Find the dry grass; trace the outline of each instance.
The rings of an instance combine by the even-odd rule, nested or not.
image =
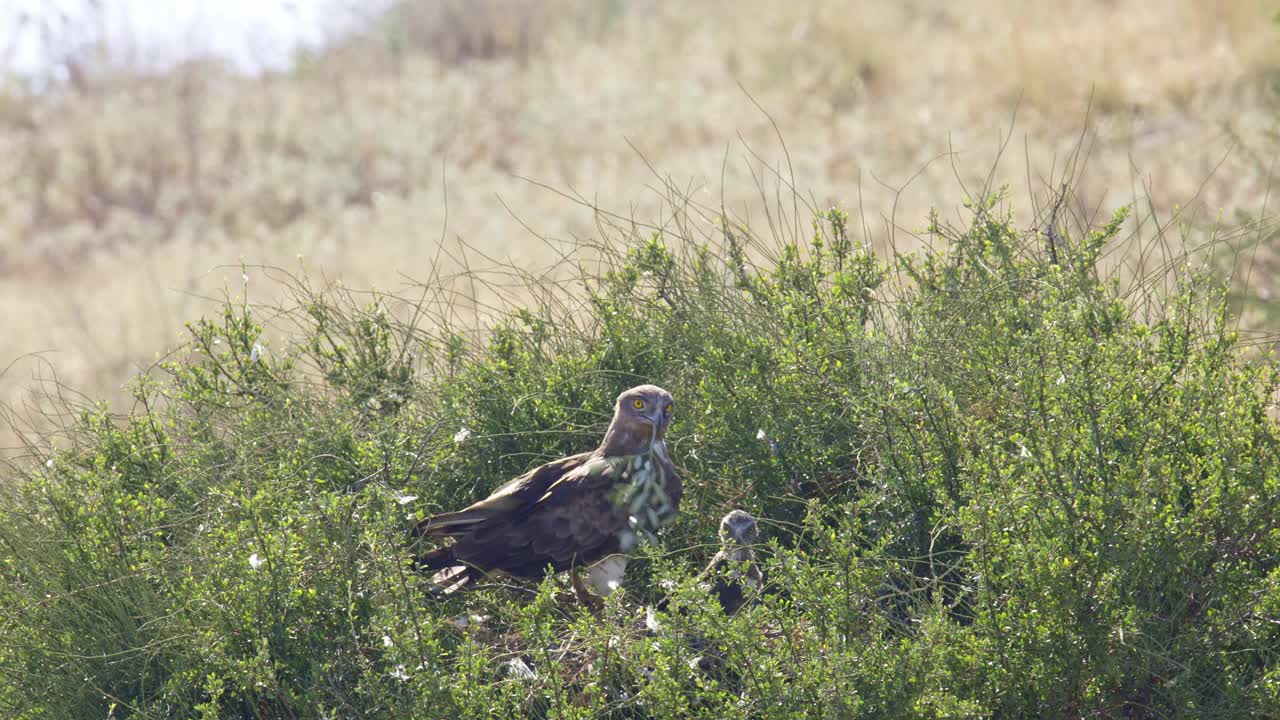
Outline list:
[[[906,247],[931,206],[947,215],[986,178],[1018,106],[1012,141],[993,177],[1021,189],[1061,174],[1079,140],[1090,98],[1089,157],[1073,210],[1084,215],[1149,195],[1163,216],[1181,204],[1206,219],[1223,209],[1261,209],[1272,180],[1276,111],[1271,91],[1280,70],[1280,34],[1259,0],[1183,0],[1154,5],[1136,0],[1074,0],[1052,3],[988,0],[958,5],[890,0],[778,3],[766,0],[669,4],[652,0],[490,0],[474,5],[448,4],[440,17],[413,6],[363,38],[282,76],[246,80],[200,64],[152,79],[100,78],[74,93],[39,98],[0,85],[0,300],[6,327],[0,369],[27,353],[42,352],[63,381],[98,396],[119,397],[124,381],[169,344],[219,287],[243,290],[238,262],[307,268],[356,286],[386,287],[459,267],[461,242],[481,264],[485,256],[533,267],[556,258],[554,238],[593,237],[596,231],[590,211],[523,178],[576,194],[621,214],[654,218],[666,181],[764,222],[748,210],[772,167],[820,204],[839,203],[861,212],[874,242]],[[21,401],[37,363],[19,360],[0,380],[0,401]],[[249,273],[247,291],[263,301],[272,290]],[[459,33],[440,32],[439,17],[463,24]],[[1270,276],[1252,278],[1270,293]]]

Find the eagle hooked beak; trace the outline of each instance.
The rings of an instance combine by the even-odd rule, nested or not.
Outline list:
[[[650,444],[656,442],[659,431],[661,427],[661,410],[657,410],[656,417],[647,415],[645,419],[649,421],[651,425],[651,431]]]

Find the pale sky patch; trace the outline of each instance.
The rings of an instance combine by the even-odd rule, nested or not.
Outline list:
[[[300,49],[318,49],[334,38],[365,23],[392,0],[3,0],[0,4],[0,65],[17,74],[37,77],[56,70],[61,61],[82,49],[101,42],[112,62],[138,69],[162,69],[190,59],[218,58],[247,73],[288,68]]]

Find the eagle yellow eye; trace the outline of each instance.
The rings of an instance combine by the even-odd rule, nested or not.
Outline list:
[[[673,407],[671,403],[668,403],[664,408],[664,413],[669,414],[672,412]]]
[[[645,405],[645,401],[638,398],[633,400],[632,404],[635,409],[639,410],[644,409]]]

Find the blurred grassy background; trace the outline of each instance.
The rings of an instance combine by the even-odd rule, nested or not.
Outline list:
[[[1118,204],[1139,200],[1136,220],[1181,216],[1192,223],[1264,212],[1275,169],[1280,50],[1274,3],[1257,0],[1070,0],[1063,2],[989,0],[960,4],[895,0],[667,3],[656,0],[405,0],[361,32],[319,53],[300,53],[291,71],[248,77],[212,62],[191,62],[159,75],[107,69],[90,54],[67,60],[65,88],[37,93],[12,76],[0,83],[0,298],[5,330],[0,354],[0,401],[14,407],[30,402],[36,378],[52,376],[90,396],[121,400],[125,382],[162,352],[223,288],[267,302],[273,289],[250,265],[305,269],[356,287],[396,288],[404,281],[507,261],[532,269],[561,260],[558,240],[596,237],[594,213],[564,193],[628,217],[657,213],[667,182],[736,212],[785,177],[820,206],[837,201],[863,216],[857,226],[879,247],[909,247],[932,207],[946,217],[989,177],[1011,183],[1018,202],[1076,164],[1072,213],[1104,216]],[[1266,252],[1247,254],[1250,292],[1269,300],[1280,267]],[[496,302],[501,291],[460,287],[464,308]]]

